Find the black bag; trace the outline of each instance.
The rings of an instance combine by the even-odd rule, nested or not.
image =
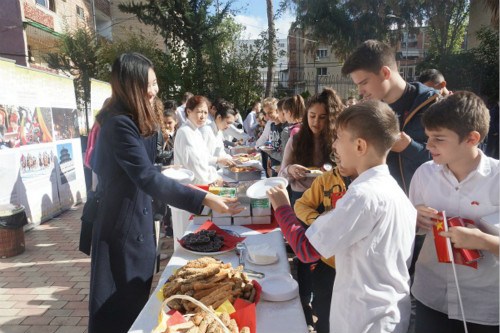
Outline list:
[[[87,195],[87,200],[84,205],[82,214],[81,219],[82,222],[80,235],[79,250],[85,254],[90,255],[91,251],[92,233],[93,225],[97,215],[99,204],[99,198],[98,193],[93,191],[89,191]]]

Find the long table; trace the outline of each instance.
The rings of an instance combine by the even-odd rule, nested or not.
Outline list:
[[[308,332],[299,297],[298,296],[292,300],[281,302],[270,302],[261,300],[257,305],[257,333],[304,333]],[[224,226],[224,229],[228,229],[236,232],[242,236],[246,237],[245,243],[248,245],[259,244],[265,244],[275,249],[279,257],[278,262],[274,264],[265,266],[253,265],[247,261],[246,266],[247,268],[265,273],[267,277],[275,275],[290,275],[290,269],[282,234],[279,228],[265,234],[250,229],[243,226]],[[157,324],[157,320],[161,305],[161,303],[156,296],[159,290],[174,271],[184,265],[190,260],[201,257],[188,251],[179,246],[174,252],[172,257],[162,274],[157,287],[129,331],[131,333],[150,333]],[[238,258],[234,250],[215,257],[225,262],[230,262],[234,267],[238,266]],[[187,228],[187,232],[195,231],[199,226],[190,223]]]

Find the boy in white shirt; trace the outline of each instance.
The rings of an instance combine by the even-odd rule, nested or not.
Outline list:
[[[275,211],[276,218],[286,238],[300,260],[311,263],[322,257],[336,256],[337,275],[333,288],[330,318],[330,333],[359,332],[393,332],[406,333],[410,316],[409,267],[415,233],[416,211],[396,181],[390,176],[386,161],[387,154],[399,135],[398,121],[392,109],[385,103],[378,101],[369,101],[351,107],[340,113],[336,122],[337,138],[333,145],[340,160],[340,166],[344,168],[354,168],[359,175],[351,184],[344,197],[337,202],[336,208],[318,217],[306,232],[298,222],[290,206],[285,188],[276,187],[267,192]]]
[[[451,263],[438,263],[432,230],[438,212],[445,211],[447,217],[457,216],[479,222],[480,218],[499,212],[499,161],[486,156],[478,147],[488,132],[490,118],[488,109],[480,98],[471,92],[457,92],[430,107],[422,118],[428,140],[426,146],[434,159],[419,167],[413,176],[410,187],[410,199],[417,209],[417,224],[419,233],[427,234],[416,265],[414,283],[412,287],[412,293],[417,300],[416,317],[416,331],[429,333],[464,332],[457,290]],[[486,235],[479,230],[453,226],[444,236],[449,236],[456,247],[482,249],[484,257],[477,262],[477,269],[462,265],[455,265],[468,332],[499,332],[499,294],[498,235]],[[468,243],[473,240],[472,246]]]

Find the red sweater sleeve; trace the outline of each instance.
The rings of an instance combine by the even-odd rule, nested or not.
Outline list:
[[[306,263],[315,262],[321,258],[321,256],[311,244],[305,234],[306,229],[301,225],[292,209],[289,205],[278,207],[275,213],[276,219],[287,241],[300,261]]]

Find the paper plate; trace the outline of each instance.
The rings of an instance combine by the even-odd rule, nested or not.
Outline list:
[[[266,199],[267,197],[266,192],[271,188],[283,184],[285,188],[288,184],[288,180],[282,177],[272,177],[264,179],[258,181],[252,185],[248,188],[246,193],[248,197],[255,199]]]
[[[261,299],[274,302],[285,301],[291,300],[299,295],[298,287],[298,283],[290,276],[277,275],[264,278],[259,282],[262,288]]]
[[[324,173],[323,172],[319,172],[315,171],[316,172],[310,172],[305,174],[305,177],[311,178],[315,178],[320,176]]]
[[[271,259],[263,261],[254,261],[251,256],[247,253],[246,256],[246,260],[250,263],[256,265],[262,266],[274,264],[274,263],[278,262],[279,258],[280,257],[276,256]]]
[[[184,184],[191,182],[194,178],[194,173],[190,170],[182,168],[169,168],[162,171],[162,174],[169,178],[170,178]]]
[[[253,264],[258,265],[270,265],[276,263],[279,259],[276,251],[272,247],[267,244],[260,244],[258,245],[254,244],[252,245],[247,245],[247,261]]]

